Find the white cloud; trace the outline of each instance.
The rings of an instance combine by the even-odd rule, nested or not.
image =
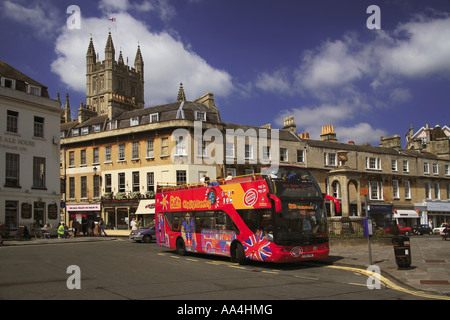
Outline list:
[[[264,72],[258,75],[255,86],[265,91],[280,93],[289,93],[291,89],[291,86],[287,77],[287,74],[285,70],[278,70],[271,74]]]
[[[301,62],[290,75],[286,71],[273,73],[261,72],[255,80],[255,87],[265,91],[287,90],[287,88],[295,88],[295,92],[305,95],[309,94],[323,101],[335,98],[335,93],[340,91],[344,87],[351,85],[360,85],[368,81],[373,90],[382,93],[379,89],[388,87],[395,82],[402,82],[404,77],[415,78],[433,75],[443,75],[450,76],[450,40],[450,15],[436,12],[432,12],[433,17],[418,15],[412,20],[406,23],[400,24],[392,31],[376,30],[376,37],[367,41],[358,38],[355,33],[347,33],[340,39],[326,41],[316,48],[304,51]],[[390,98],[402,102],[409,99],[407,92],[395,91]],[[292,83],[288,80],[291,75],[294,80]]]
[[[368,142],[378,144],[380,136],[388,135],[385,129],[374,128],[368,123],[358,120],[362,115],[366,116],[378,109],[394,103],[405,103],[413,98],[411,91],[406,85],[405,78],[416,79],[427,76],[439,75],[450,76],[450,40],[450,15],[433,12],[434,17],[416,16],[413,20],[400,25],[391,32],[380,30],[376,31],[377,36],[371,40],[357,39],[356,34],[347,33],[340,39],[327,41],[318,47],[304,52],[300,65],[293,71],[294,83],[286,82],[290,74],[283,74],[283,82],[272,82],[283,87],[293,86],[305,97],[309,97],[318,102],[311,102],[306,106],[301,106],[282,111],[275,121],[281,127],[284,117],[293,115],[299,132],[308,131],[312,139],[319,139],[322,125],[333,124],[339,140],[344,142],[352,140],[358,143]],[[256,86],[267,91],[270,87]],[[260,83],[261,74],[255,82]],[[270,74],[266,78],[271,79]]]
[[[51,70],[60,76],[62,81],[71,88],[81,93],[85,93],[85,79],[86,65],[85,56],[89,42],[90,33],[92,34],[95,48],[100,60],[104,60],[104,50],[109,27],[111,30],[117,58],[121,47],[125,62],[129,57],[129,65],[133,66],[138,44],[140,45],[144,61],[145,99],[146,106],[175,101],[179,84],[183,82],[186,93],[188,99],[194,99],[207,92],[211,91],[220,96],[225,96],[231,93],[234,88],[231,77],[227,72],[215,69],[198,55],[191,51],[186,50],[182,43],[165,32],[157,33],[150,32],[146,24],[136,19],[126,12],[119,12],[114,14],[116,22],[108,22],[108,16],[97,18],[83,18],[81,30],[72,30],[64,29],[56,41],[55,48],[58,57],[51,65]],[[107,2],[110,7],[114,5],[121,8],[127,8],[127,1],[111,1]]]
[[[300,88],[305,88],[311,90],[316,90],[325,87],[337,87],[362,78],[364,74],[369,71],[369,63],[367,63],[365,51],[360,51],[355,54],[353,47],[355,40],[347,36],[345,40],[328,41],[322,45],[319,49],[306,52],[301,65],[295,72],[296,81]]]
[[[170,20],[176,16],[176,10],[174,6],[167,0],[144,0],[140,3],[135,2],[131,2],[128,0],[101,0],[99,4],[99,8],[103,11],[108,13],[125,12],[132,10],[135,10],[139,12],[146,12],[153,11],[157,12],[161,20],[166,22]]]
[[[112,11],[115,12],[119,11],[122,12],[126,11],[129,7],[129,5],[130,5],[128,0],[101,0],[99,3],[99,8],[103,10],[108,12]]]
[[[396,30],[392,37],[394,45],[387,44],[377,49],[375,58],[380,62],[384,62],[380,65],[385,73],[404,75],[411,77],[418,77],[433,74],[446,73],[450,73],[450,65],[448,61],[450,54],[450,43],[448,40],[450,36],[450,17],[433,19],[420,16],[417,20],[400,25]]]
[[[353,141],[358,144],[367,143],[377,144],[380,140],[380,137],[388,135],[387,130],[374,128],[369,123],[358,123],[354,125],[347,126],[341,123],[354,119],[355,110],[355,106],[343,105],[336,105],[324,104],[317,107],[303,107],[299,109],[284,110],[276,119],[276,123],[281,126],[283,122],[283,118],[292,115],[297,126],[297,132],[308,132],[311,139],[320,140],[321,131],[323,126],[330,124],[334,124],[334,128],[339,142],[347,143],[349,141]]]
[[[27,3],[27,6],[21,5],[20,3],[7,0],[0,4],[0,11],[3,18],[13,19],[22,24],[31,27],[33,34],[42,39],[47,39],[55,35],[61,26],[61,21],[59,13],[55,8],[45,2]]]
[[[367,143],[367,142],[371,143],[375,145],[380,142],[380,137],[387,135],[387,131],[382,129],[377,129],[373,128],[370,124],[366,123],[359,123],[354,126],[350,127],[340,126],[335,126],[335,130],[337,137],[340,142],[346,143],[349,141],[353,141],[357,144]]]
[[[337,98],[334,102],[328,101],[323,101],[316,105],[310,105],[281,111],[279,115],[275,118],[275,123],[281,127],[283,123],[283,118],[293,115],[295,124],[296,122],[298,132],[309,132],[311,139],[319,140],[322,126],[333,124],[337,135],[338,141],[345,142],[352,140],[359,144],[368,142],[371,143],[378,143],[381,136],[387,136],[387,130],[374,128],[369,124],[362,122],[358,124],[357,120],[360,116],[365,114],[374,107],[367,101],[368,99],[364,94],[357,92],[352,86],[348,86],[341,89],[343,93],[343,97]],[[372,101],[373,105],[378,102]]]
[[[433,18],[418,15],[416,20],[401,24],[392,32],[379,31],[376,38],[366,43],[361,42],[352,34],[345,35],[342,40],[328,41],[317,48],[304,53],[302,63],[294,72],[297,85],[303,90],[307,90],[315,95],[317,91],[338,88],[349,83],[354,84],[363,79],[370,79],[372,88],[376,89],[381,85],[391,82],[391,77],[401,77],[405,76],[413,78],[438,74],[450,75],[450,64],[448,60],[450,53],[450,16],[446,15]]]
[[[408,101],[412,99],[412,95],[409,89],[397,88],[395,88],[392,92],[390,96],[391,99],[396,102],[404,102]]]

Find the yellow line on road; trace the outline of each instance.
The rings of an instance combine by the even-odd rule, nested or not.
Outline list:
[[[272,271],[261,271],[264,273],[274,274],[278,274],[278,272]]]
[[[402,292],[421,297],[426,298],[445,300],[450,300],[450,297],[438,295],[430,294],[420,291],[416,291],[407,289],[400,286],[383,276],[375,273],[371,273],[366,270],[357,268],[340,266],[325,266],[328,268],[338,269],[343,270],[355,272],[365,275],[369,277],[378,277],[381,283],[383,283],[385,286],[394,290]]]

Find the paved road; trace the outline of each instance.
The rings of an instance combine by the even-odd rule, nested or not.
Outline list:
[[[146,299],[207,300],[216,299],[233,300],[254,299],[258,300],[325,299],[345,300],[352,299],[405,299],[409,300],[430,298],[428,296],[414,295],[409,292],[382,285],[380,289],[368,290],[367,285],[368,276],[357,269],[313,263],[304,263],[285,265],[254,263],[244,266],[230,263],[229,259],[204,255],[178,256],[172,251],[157,247],[155,243],[146,244],[134,243],[127,240],[113,241],[68,243],[56,242],[50,245],[25,245],[4,247],[0,249],[0,299]],[[67,268],[73,265],[80,267],[81,289],[68,290],[67,279],[77,274],[67,273]]]

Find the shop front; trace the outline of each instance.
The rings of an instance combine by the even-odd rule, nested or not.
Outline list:
[[[417,211],[421,212],[422,217],[421,224],[430,224],[430,220],[433,227],[437,227],[446,222],[450,222],[450,200],[427,200],[422,203],[416,203],[414,207]]]
[[[396,223],[404,226],[411,227],[411,226],[421,224],[421,217],[417,211],[413,209],[394,209],[394,219],[398,222]]]
[[[101,205],[99,204],[76,204],[74,205],[68,205],[67,204],[66,209],[68,213],[69,221],[76,221],[80,223],[81,224],[84,217],[87,220],[92,220],[96,221],[100,220],[101,214]]]
[[[155,200],[153,199],[144,199],[146,200],[141,200],[139,201],[139,205],[136,212],[136,218],[140,225],[141,226],[145,226],[147,225],[155,222]]]
[[[107,229],[118,230],[131,230],[130,224],[131,220],[136,216],[136,211],[139,204],[138,200],[102,200],[103,212],[103,216]]]

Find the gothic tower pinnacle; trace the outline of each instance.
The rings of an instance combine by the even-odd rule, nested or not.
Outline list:
[[[120,49],[118,61],[115,60],[115,49],[111,33],[109,31],[105,47],[105,60],[101,61],[97,58],[92,38],[90,40],[86,56],[87,71],[86,76],[86,109],[91,110],[99,115],[106,114],[111,120],[124,112],[132,110],[139,109],[144,107],[144,82],[143,71],[144,65],[141,51],[138,45],[135,61],[135,69],[124,63],[124,58]]]

